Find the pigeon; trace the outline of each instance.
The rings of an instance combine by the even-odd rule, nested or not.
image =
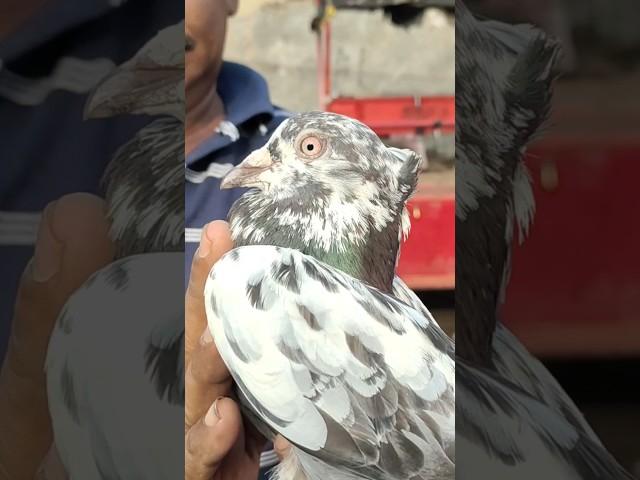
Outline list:
[[[115,154],[104,175],[108,216],[112,223],[110,234],[116,248],[116,260],[94,274],[66,302],[52,332],[46,359],[47,392],[56,449],[71,480],[89,480],[122,478],[174,480],[184,475],[184,453],[181,447],[184,429],[184,334],[183,279],[184,191],[183,136],[184,26],[182,22],[158,33],[132,59],[118,67],[99,84],[88,100],[85,117],[101,118],[122,114],[142,114],[156,117]]]
[[[466,242],[458,242],[458,280],[462,286],[457,297],[459,319],[457,355],[476,364],[495,368],[528,391],[535,391],[548,403],[565,412],[578,412],[577,408],[545,368],[529,354],[498,320],[497,310],[504,296],[509,277],[514,228],[518,230],[521,241],[527,236],[535,211],[535,204],[529,175],[523,160],[527,145],[548,118],[551,98],[551,85],[559,52],[557,45],[535,28],[527,25],[512,26],[493,21],[478,21],[460,4],[457,14],[458,28],[457,56],[458,60],[457,108],[459,112],[456,205],[456,232]],[[590,436],[596,438],[580,413],[574,418]],[[474,291],[483,291],[480,300],[467,300]],[[483,122],[475,122],[480,116],[488,118]],[[472,248],[468,252],[463,248],[467,244]],[[489,271],[483,266],[489,263],[492,267]]]
[[[209,327],[217,347],[234,380],[244,414],[268,439],[279,433],[293,446],[274,474],[278,480],[362,479],[391,480],[453,479],[455,474],[455,389],[453,345],[425,307],[417,308],[405,300],[420,301],[394,273],[401,241],[408,232],[409,222],[405,204],[415,187],[421,158],[411,151],[386,147],[374,132],[360,122],[332,113],[310,112],[296,115],[282,123],[264,147],[255,151],[223,179],[222,188],[251,188],[231,207],[229,222],[235,247],[213,266],[206,283],[204,297]]]
[[[456,127],[456,244],[457,286],[456,290],[457,382],[460,387],[457,406],[458,447],[471,457],[469,472],[459,472],[462,478],[473,478],[478,470],[497,478],[632,478],[606,450],[577,407],[546,368],[530,354],[499,320],[498,310],[508,285],[514,231],[518,231],[521,242],[526,237],[533,219],[535,207],[530,178],[523,160],[528,143],[541,133],[550,111],[552,86],[560,53],[557,44],[532,26],[505,24],[476,18],[458,1],[456,15],[456,109],[458,116]]]
[[[159,117],[142,129],[128,142],[117,151],[104,173],[103,181],[111,228],[111,235],[117,247],[116,258],[143,252],[166,251],[184,251],[184,50],[184,21],[163,30],[140,49],[136,55],[104,78],[89,97],[85,107],[85,117],[97,119],[125,113]]]

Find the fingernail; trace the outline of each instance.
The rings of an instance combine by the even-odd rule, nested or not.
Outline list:
[[[208,224],[203,227],[201,237],[199,248],[197,253],[200,258],[206,258],[209,254],[211,250],[211,240],[207,233],[208,228],[210,224]]]
[[[51,224],[55,210],[55,204],[50,204],[43,214],[40,224],[37,239],[34,255],[33,268],[33,279],[38,282],[45,282],[51,279],[60,270],[63,251],[63,244],[54,235],[51,229]]]
[[[205,328],[205,330],[200,339],[200,344],[204,346],[210,344],[213,340],[213,338],[209,328]]]
[[[220,414],[217,407],[218,401],[225,397],[218,397],[213,403],[205,416],[204,421],[205,425],[211,427],[216,425],[221,418]]]

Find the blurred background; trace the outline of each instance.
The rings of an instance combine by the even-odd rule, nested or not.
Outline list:
[[[475,12],[508,22],[528,22],[536,24],[557,38],[563,46],[562,74],[556,85],[552,117],[544,133],[529,151],[527,162],[533,178],[537,210],[530,236],[522,247],[515,247],[512,277],[503,314],[505,322],[529,349],[544,361],[578,405],[610,451],[633,473],[640,476],[640,451],[636,439],[637,428],[640,424],[640,394],[636,388],[640,361],[640,227],[636,220],[640,200],[635,192],[640,169],[640,40],[638,2],[631,0],[544,0],[540,1],[468,0],[468,4]]]
[[[397,26],[385,17],[382,10],[367,10],[339,9],[330,21],[333,34],[333,71],[335,94],[365,96],[419,95],[452,95],[454,91],[455,69],[454,59],[455,31],[453,16],[443,9],[431,8],[415,24],[403,27]],[[240,11],[231,21],[225,52],[226,60],[248,63],[267,78],[274,103],[294,111],[318,109],[317,60],[316,36],[310,26],[318,10],[315,0],[240,0]]]

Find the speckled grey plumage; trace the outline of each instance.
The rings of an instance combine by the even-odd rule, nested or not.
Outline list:
[[[522,175],[522,158],[527,145],[548,117],[554,69],[559,53],[557,45],[532,27],[512,27],[511,35],[505,35],[506,26],[491,22],[487,24],[477,21],[461,4],[456,13],[456,108],[458,119],[456,127],[456,235],[461,241],[456,242],[457,316],[456,336],[459,356],[477,364],[490,364],[491,344],[502,286],[509,257],[513,230],[517,224],[526,232],[532,214],[525,211],[517,219],[514,202],[518,189],[530,189],[526,175]],[[528,197],[529,208],[533,209],[533,197]]]
[[[147,252],[172,252],[184,251],[184,125],[176,119],[168,117],[153,122],[141,130],[126,144],[118,150],[105,172],[103,182],[111,227],[110,234],[116,244],[116,258]]]
[[[282,433],[294,446],[291,455],[281,464],[276,475],[279,480],[362,479],[401,480],[453,479],[455,470],[453,344],[425,309],[415,309],[393,295],[400,282],[394,273],[399,244],[408,227],[405,204],[416,185],[420,159],[415,153],[387,148],[370,129],[356,121],[334,114],[311,112],[291,117],[276,130],[267,145],[230,173],[228,178],[242,178],[258,188],[245,194],[233,207],[229,217],[235,248],[212,269],[204,292],[209,324],[219,350],[237,384],[246,413],[263,432]],[[309,134],[321,139],[327,148],[319,158],[307,159],[295,147]]]
[[[291,170],[281,181],[282,187],[279,191],[266,193],[258,189],[250,191],[234,204],[229,215],[235,246],[260,244],[294,248],[352,275],[384,291],[389,291],[394,277],[394,267],[400,240],[405,204],[416,185],[420,158],[412,152],[404,151],[405,158],[395,156],[396,150],[387,148],[373,132],[362,124],[336,115],[313,112],[298,115],[285,122],[274,134],[267,147],[275,164],[282,163],[282,146],[293,142],[303,132],[320,131],[331,144],[331,163],[311,162],[302,169]],[[348,219],[341,215],[351,204],[358,214]],[[359,188],[365,195],[358,195]]]
[[[111,236],[116,245],[116,258],[145,252],[184,251],[184,50],[177,50],[184,42],[184,24],[180,23],[164,30],[151,40],[131,59],[118,67],[99,84],[89,97],[85,110],[85,116],[94,119],[126,114],[161,116],[136,133],[134,137],[117,151],[106,169],[103,178],[108,215],[111,222]]]

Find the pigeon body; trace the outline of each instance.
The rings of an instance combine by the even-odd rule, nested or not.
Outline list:
[[[523,158],[527,145],[540,130],[549,115],[552,87],[559,51],[554,42],[532,27],[508,25],[475,19],[462,3],[456,4],[456,109],[459,114],[456,129],[456,243],[457,287],[456,291],[457,381],[461,389],[457,404],[457,438],[471,469],[458,471],[460,478],[476,478],[476,471],[488,472],[495,478],[601,478],[624,479],[631,478],[605,449],[574,403],[544,366],[527,351],[499,320],[498,311],[508,284],[514,231],[518,230],[521,241],[526,236],[536,210],[529,177]]]
[[[493,21],[479,22],[461,5],[458,11],[458,31],[457,54],[459,69],[456,107],[461,112],[458,130],[456,232],[464,242],[457,242],[458,272],[461,286],[456,299],[460,315],[457,324],[457,355],[473,364],[496,369],[529,392],[535,391],[548,403],[567,412],[578,412],[577,408],[549,373],[508,331],[499,321],[497,314],[509,277],[514,229],[518,231],[522,241],[527,234],[536,210],[529,176],[523,158],[527,144],[545,122],[549,112],[554,66],[559,54],[557,46],[536,29],[528,26],[510,26]],[[591,436],[592,432],[579,413],[575,418]],[[475,292],[480,293],[474,301],[468,297]]]
[[[235,380],[246,415],[269,437],[281,433],[294,447],[277,472],[279,480],[360,479],[453,479],[455,460],[454,423],[455,399],[453,345],[426,310],[418,310],[393,295],[397,288],[408,290],[394,274],[400,240],[409,227],[404,204],[416,185],[419,158],[412,152],[386,148],[372,131],[360,123],[339,115],[308,112],[285,121],[263,148],[253,153],[224,179],[222,187],[247,186],[257,188],[246,193],[231,210],[229,219],[236,248],[214,265],[204,290],[208,321],[218,349]]]
[[[102,480],[118,478],[175,480],[184,474],[184,452],[180,447],[184,424],[184,315],[181,270],[185,264],[182,252],[139,254],[120,259],[98,271],[69,298],[52,333],[46,361],[48,399],[56,448],[70,480]],[[164,282],[157,282],[158,275],[163,275]],[[148,287],[152,284],[159,284],[153,290]]]

